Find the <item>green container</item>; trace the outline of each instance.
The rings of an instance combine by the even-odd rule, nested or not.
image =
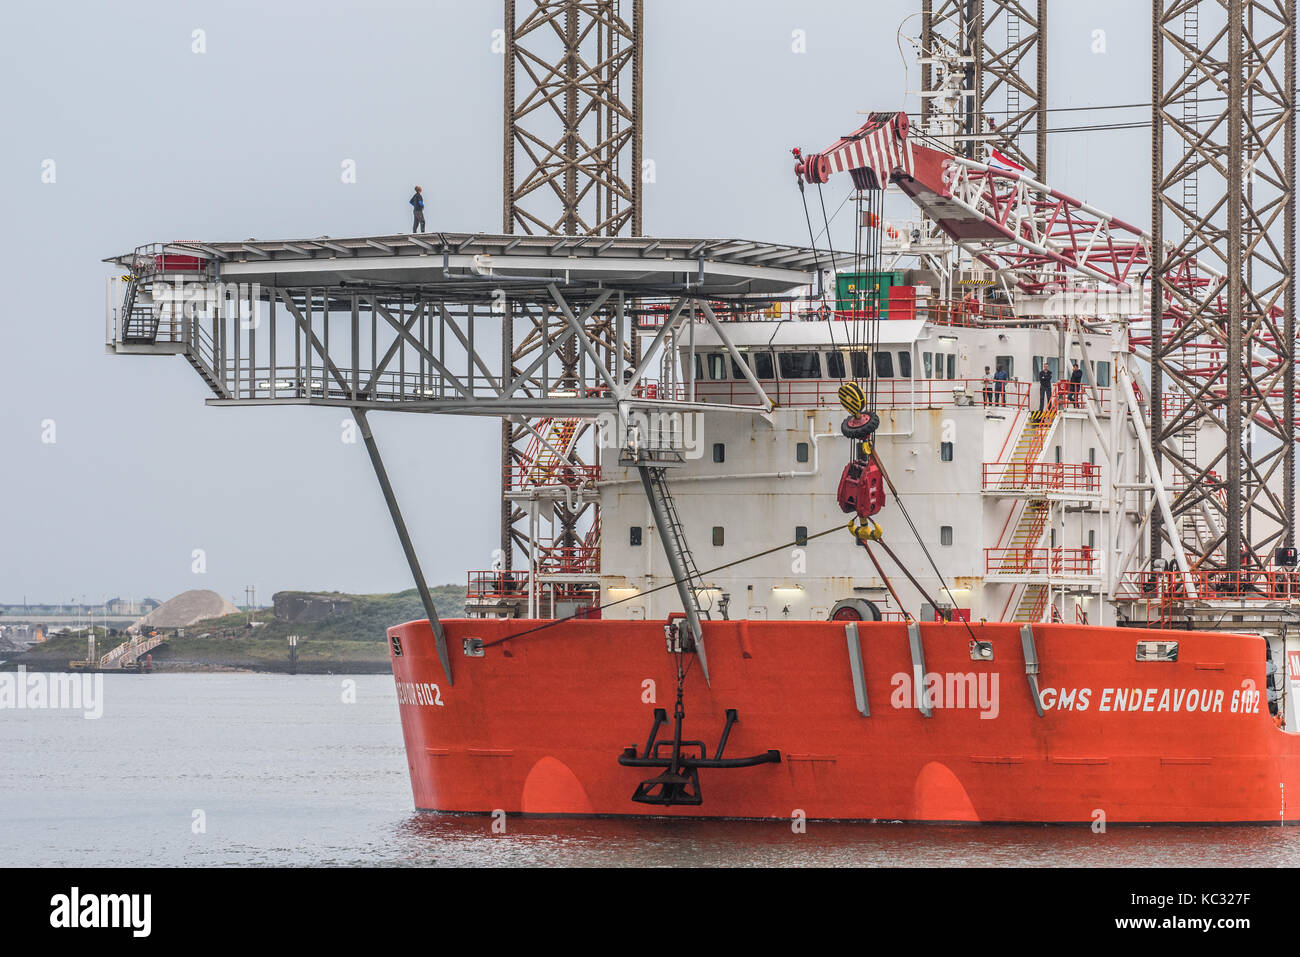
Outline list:
[[[880,319],[888,319],[889,303],[889,292],[892,287],[906,285],[903,271],[881,271],[879,272],[839,273],[837,277],[837,310],[847,312],[869,307],[873,303],[879,307]]]

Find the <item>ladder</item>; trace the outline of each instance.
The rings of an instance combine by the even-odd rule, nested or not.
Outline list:
[[[1186,129],[1196,129],[1199,118],[1199,102],[1196,69],[1196,63],[1189,57],[1184,55],[1184,75],[1188,79],[1181,95],[1182,101],[1183,120]],[[1191,224],[1196,221],[1199,208],[1198,183],[1198,172],[1192,171],[1183,178],[1183,205],[1192,215],[1183,218],[1183,237],[1185,242],[1191,231]],[[1184,51],[1199,50],[1199,3],[1188,4],[1183,16],[1183,38],[1185,42]],[[1195,270],[1194,260],[1190,267]]]
[[[665,548],[671,548],[680,562],[683,574],[674,573],[675,578],[685,578],[696,608],[704,617],[709,618],[708,612],[701,610],[699,594],[705,590],[705,585],[686,540],[685,532],[666,481],[667,467],[642,467],[643,480],[648,473],[651,493],[658,502],[658,508],[652,503],[657,526],[661,512],[667,527],[660,527],[659,531],[664,540]]]
[[[708,668],[704,650],[700,620],[701,612],[699,596],[705,586],[687,542],[685,532],[666,481],[667,466],[639,464],[638,469],[677,589],[706,681],[708,681]]]
[[[1191,506],[1184,509],[1180,516],[1180,535],[1185,545],[1189,545],[1197,553],[1203,551],[1204,543],[1209,540],[1209,528],[1200,509],[1199,503],[1194,502]],[[1186,462],[1197,465],[1197,437],[1199,430],[1196,426],[1182,429],[1179,436],[1181,455]],[[1175,469],[1171,491],[1176,497],[1186,491],[1187,479],[1181,470]]]

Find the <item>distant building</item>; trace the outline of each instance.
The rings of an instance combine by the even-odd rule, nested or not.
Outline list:
[[[272,595],[275,618],[293,623],[316,622],[333,616],[351,614],[354,606],[351,598],[335,594],[320,594],[296,592],[279,592]]]

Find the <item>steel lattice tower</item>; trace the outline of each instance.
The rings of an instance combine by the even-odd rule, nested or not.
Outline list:
[[[1046,118],[1047,86],[1047,0],[922,0],[922,48],[930,56],[942,43],[966,59],[964,88],[972,92],[966,106],[965,141],[958,144],[961,154],[980,161],[984,159],[976,144],[985,141],[1028,169],[1037,179],[1044,180],[1047,159]],[[933,65],[927,63],[922,66],[923,90],[934,89]],[[926,97],[922,107],[922,126],[929,120],[933,103]]]
[[[505,102],[504,232],[511,233],[615,236],[641,234],[641,186],[642,0],[630,0],[631,20],[620,15],[620,0],[505,0],[506,57]]]
[[[642,142],[643,0],[505,0],[504,173],[503,231],[507,233],[613,237],[642,235]],[[504,496],[529,470],[526,448],[549,423],[504,420],[502,426],[502,476],[501,549],[505,569],[513,567],[515,550],[529,548],[529,535],[519,527],[528,513]],[[550,310],[522,313],[510,305],[503,336],[503,365],[516,376],[566,332],[565,319]],[[588,534],[600,534],[595,504],[572,506],[560,501],[549,507],[555,546],[575,550],[581,543],[580,522],[588,516]],[[598,384],[577,343],[569,340],[544,361],[558,363],[558,379],[574,390]],[[584,321],[589,341],[607,368],[613,368],[612,332],[608,313],[597,313]],[[592,447],[590,423],[579,423],[571,459],[581,465],[579,448]],[[632,353],[636,352],[636,336],[630,336]]]
[[[1191,560],[1204,567],[1261,568],[1268,564],[1272,547],[1294,544],[1295,304],[1295,0],[1153,0],[1153,154],[1152,351],[1150,425],[1153,450],[1175,497],[1172,510],[1178,529],[1167,529],[1153,515],[1151,554],[1159,556],[1163,538],[1180,535]],[[1193,300],[1167,278],[1194,276],[1204,292]]]

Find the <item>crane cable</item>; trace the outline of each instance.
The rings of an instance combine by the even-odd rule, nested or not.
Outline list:
[[[795,547],[801,547],[810,541],[843,531],[844,525],[837,525],[829,529],[794,540],[697,573],[701,578],[771,554]],[[589,608],[583,612],[577,613],[561,618],[549,620],[540,625],[483,643],[483,647],[490,647],[521,637],[546,630],[553,627],[585,616],[593,610]],[[680,579],[674,579],[662,585],[651,588],[628,597],[609,602],[594,609],[602,612],[617,605],[690,582],[690,577]]]
[[[872,458],[880,471],[906,521],[927,559],[942,588],[948,595],[953,604],[953,608],[957,608],[957,601],[924,541],[906,508],[898,491],[888,474],[875,451],[873,445]],[[973,642],[977,640],[968,620],[963,620]]]

